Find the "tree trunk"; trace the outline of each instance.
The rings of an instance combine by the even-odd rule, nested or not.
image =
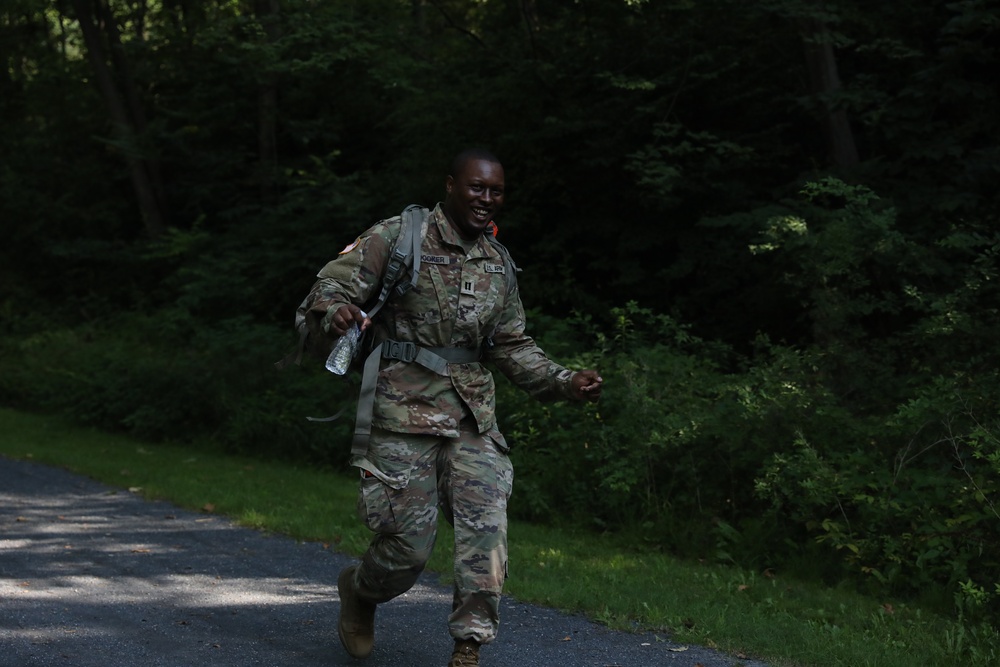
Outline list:
[[[258,87],[258,149],[261,196],[265,201],[273,199],[277,168],[277,138],[278,74],[267,72],[262,75],[262,80]],[[280,16],[280,8],[278,0],[255,0],[255,12],[263,27],[269,43],[273,44],[281,37]]]
[[[108,106],[115,137],[124,148],[122,152],[127,165],[147,235],[152,239],[161,235],[165,227],[164,215],[156,194],[156,188],[145,163],[140,157],[136,148],[135,126],[120,92],[116,85],[112,71],[106,59],[100,33],[96,24],[92,4],[87,0],[70,0],[80,25],[89,59],[93,68],[97,85]],[[107,28],[118,30],[116,26]]]
[[[535,33],[539,31],[541,23],[537,7],[537,0],[521,0],[521,10],[530,32]]]
[[[831,109],[828,99],[840,90],[841,86],[833,45],[826,25],[820,20],[814,17],[806,17],[798,20],[799,29],[802,39],[812,92],[820,101],[826,112],[822,120],[831,158],[834,164],[839,167],[848,167],[856,165],[860,160],[853,134],[846,112],[842,109]]]
[[[148,12],[148,8],[146,0],[137,0],[134,21],[134,26],[136,39],[144,42],[146,37],[145,31],[146,19]]]
[[[425,30],[425,21],[424,0],[411,0],[411,17],[416,31],[422,34]]]
[[[540,29],[540,20],[535,0],[521,0],[521,12],[524,19],[527,34],[532,53],[536,58],[538,54],[536,35]]]
[[[118,74],[117,78],[118,86],[127,102],[135,137],[140,139],[147,131],[147,122],[145,112],[137,89],[131,66],[126,54],[117,23],[106,0],[95,0],[97,5],[99,20],[104,26],[113,65]],[[148,172],[150,182],[160,211],[166,211],[166,203],[159,160],[154,157],[142,157],[143,166]],[[144,152],[140,146],[137,151],[141,154]],[[139,39],[143,40],[144,36],[140,34]]]

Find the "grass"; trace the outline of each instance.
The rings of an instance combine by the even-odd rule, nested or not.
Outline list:
[[[868,598],[849,591],[728,567],[703,565],[624,548],[612,537],[515,522],[510,527],[510,577],[506,591],[520,599],[583,614],[617,629],[651,631],[655,637],[716,647],[734,656],[759,658],[777,666],[820,667],[907,667],[963,664],[970,666],[1000,664],[1000,641],[992,626],[966,626],[902,602]],[[369,537],[354,513],[356,484],[352,475],[218,454],[210,447],[155,445],[79,427],[54,418],[0,409],[0,455],[64,467],[151,498],[164,499],[186,508],[227,515],[241,524],[299,539],[326,542],[347,553],[361,554]],[[438,548],[429,569],[447,574],[452,563],[447,548]],[[449,544],[451,534],[445,526],[438,544]]]

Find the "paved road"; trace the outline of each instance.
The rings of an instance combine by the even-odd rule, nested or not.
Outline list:
[[[4,667],[251,667],[329,667],[343,665],[379,667],[445,667],[451,648],[445,621],[450,605],[450,591],[428,574],[408,594],[378,608],[376,650],[367,661],[354,661],[341,650],[335,628],[338,606],[336,576],[350,558],[316,545],[235,526],[224,518],[185,511],[164,502],[153,502],[59,469],[0,458],[0,664]],[[696,667],[767,667],[764,663],[733,658],[705,648],[673,644],[651,635],[616,632],[574,616],[504,598],[501,633],[495,643],[483,649],[483,667]]]

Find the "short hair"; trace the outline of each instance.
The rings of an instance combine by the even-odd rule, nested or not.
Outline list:
[[[483,148],[470,148],[463,150],[454,157],[451,162],[448,175],[455,177],[464,167],[467,162],[474,160],[481,160],[500,165],[502,164],[498,157],[492,152]]]

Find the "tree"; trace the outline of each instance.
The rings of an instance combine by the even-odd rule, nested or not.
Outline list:
[[[122,46],[119,28],[110,6],[105,0],[71,0],[93,70],[96,83],[107,106],[115,139],[127,165],[132,185],[141,213],[147,235],[151,238],[159,238],[166,226],[166,218],[163,186],[155,160],[143,155],[139,145],[139,135],[146,131],[146,119],[129,63]]]
[[[258,150],[261,192],[263,200],[273,200],[276,172],[278,168],[277,130],[278,114],[278,97],[279,75],[271,68],[264,71],[259,75],[258,92]],[[280,20],[280,6],[278,0],[254,0],[254,13],[263,28],[266,45],[274,49],[274,44],[282,35]]]
[[[834,49],[835,37],[829,26],[837,18],[829,4],[823,0],[812,0],[804,5],[805,11],[795,19],[801,35],[811,89],[822,111],[822,123],[829,147],[829,151],[832,162],[836,167],[847,168],[856,166],[859,162],[858,152],[846,110],[837,106],[837,98],[842,88]]]

